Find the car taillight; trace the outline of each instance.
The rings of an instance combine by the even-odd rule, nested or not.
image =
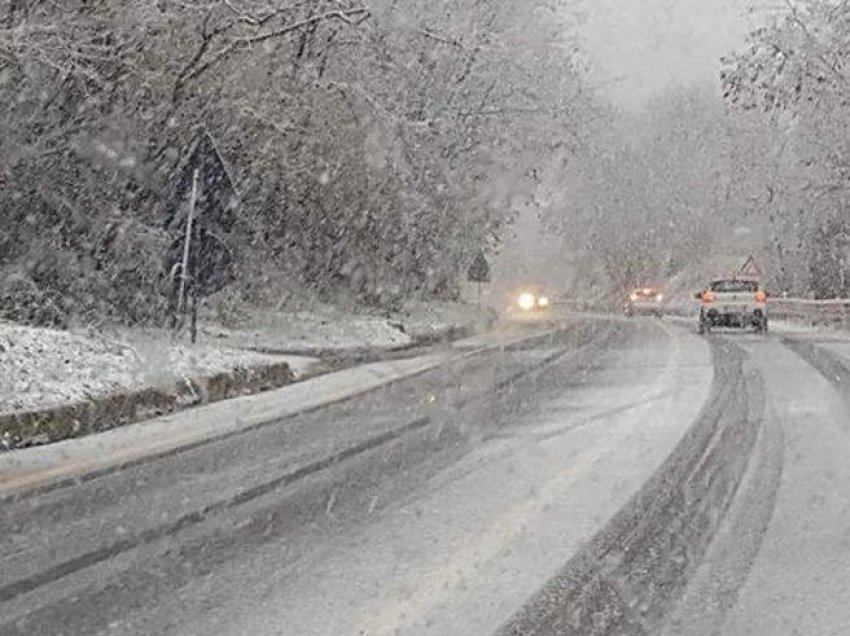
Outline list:
[[[714,302],[715,301],[715,297],[714,293],[710,291],[706,291],[702,296],[702,302],[705,304],[710,304]]]
[[[760,290],[756,293],[756,302],[759,303],[765,303],[767,298],[767,294],[764,291]]]

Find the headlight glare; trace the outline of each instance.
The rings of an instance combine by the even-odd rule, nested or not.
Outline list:
[[[519,307],[524,311],[528,311],[534,308],[535,304],[535,298],[533,294],[529,293],[523,293],[519,295],[517,302]]]

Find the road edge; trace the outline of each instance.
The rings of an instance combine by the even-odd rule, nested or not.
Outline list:
[[[295,355],[321,358],[313,368],[302,377],[297,377],[286,360],[237,368],[208,376],[185,377],[168,387],[147,387],[110,393],[79,401],[25,411],[0,414],[0,453],[84,437],[204,405],[281,388],[290,384],[359,364],[374,362],[413,351],[424,346],[453,342],[470,337],[481,329],[481,324],[451,325],[437,329],[416,331],[408,344],[377,349],[331,349],[299,352],[249,349],[260,353],[282,357]]]
[[[371,363],[321,375],[272,390],[213,403],[112,429],[93,435],[62,440],[52,444],[37,446],[0,454],[0,501],[46,492],[67,484],[91,479],[135,465],[189,450],[225,438],[246,433],[257,428],[354,398],[417,376],[450,362],[500,349],[509,349],[532,341],[549,338],[569,325],[531,333],[525,332],[505,340],[482,345],[479,337],[473,337],[474,347],[465,349],[462,341],[455,342],[451,350],[419,357]]]

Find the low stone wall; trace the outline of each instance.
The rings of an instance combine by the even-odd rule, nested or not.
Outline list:
[[[186,378],[169,389],[148,388],[103,396],[81,402],[26,412],[0,414],[0,451],[48,443],[104,431],[177,411],[186,408],[281,387],[293,382],[294,375],[287,361],[262,366],[236,369],[231,372],[198,378]]]

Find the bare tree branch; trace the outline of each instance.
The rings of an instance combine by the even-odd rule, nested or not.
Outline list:
[[[348,10],[335,10],[312,16],[277,29],[256,35],[237,38],[213,55],[210,59],[194,68],[191,72],[186,75],[185,81],[189,81],[198,77],[210,68],[223,60],[236,50],[289,34],[322,22],[333,20],[338,20],[355,26],[360,24],[369,18],[370,12],[369,8],[362,7]]]
[[[421,28],[416,31],[419,35],[436,41],[445,44],[456,47],[460,49],[464,49],[466,48],[462,41],[451,36],[446,36],[438,34],[427,28]]]

